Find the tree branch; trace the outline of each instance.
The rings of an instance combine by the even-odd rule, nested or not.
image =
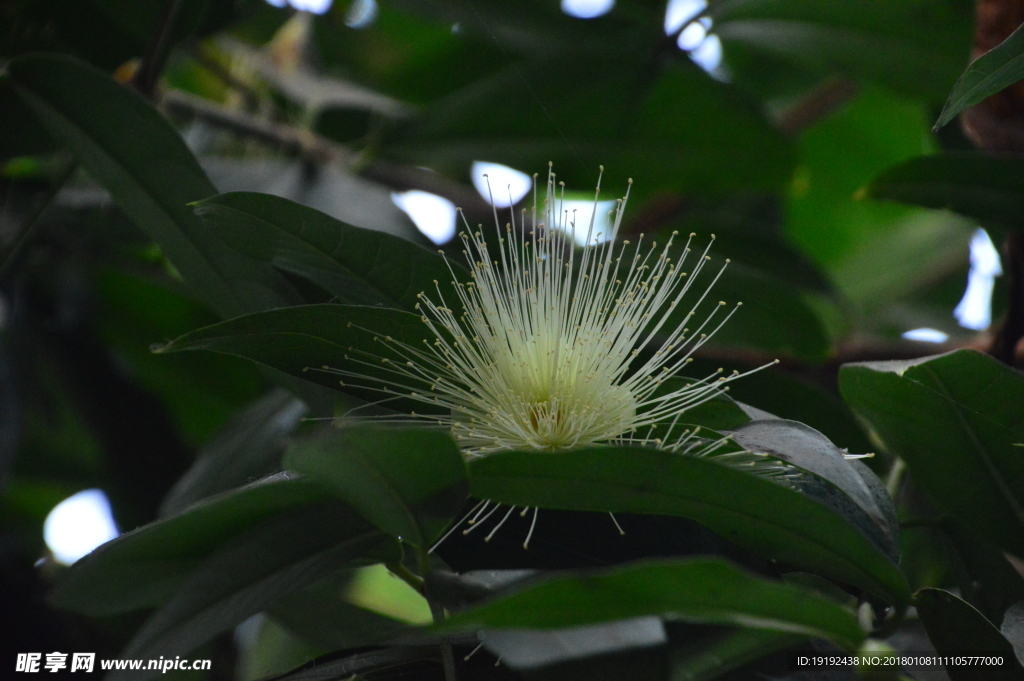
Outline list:
[[[198,118],[218,127],[230,130],[238,135],[259,141],[283,153],[297,156],[317,164],[338,164],[360,175],[397,191],[418,189],[442,196],[461,208],[471,223],[493,219],[493,207],[472,189],[426,169],[410,167],[382,160],[367,161],[363,155],[309,131],[283,124],[260,120],[246,113],[227,109],[205,99],[175,89],[163,94],[161,105],[166,112],[173,115]]]
[[[154,90],[170,52],[173,32],[185,0],[167,0],[156,30],[144,54],[139,68],[132,81],[133,86],[147,98],[152,99]]]

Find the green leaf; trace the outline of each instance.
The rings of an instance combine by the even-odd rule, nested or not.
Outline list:
[[[780,417],[812,425],[834,443],[855,453],[864,453],[872,451],[873,447],[861,429],[853,414],[838,395],[808,381],[794,377],[792,373],[772,366],[730,383],[728,394],[737,401],[769,412]],[[734,370],[747,371],[751,366],[696,357],[686,371],[694,376],[707,375],[721,367],[727,374]]]
[[[1012,227],[1019,226],[1024,207],[1024,160],[1013,158],[1002,158],[973,153],[949,153],[915,158],[890,168],[874,179],[866,189],[867,196],[931,208],[947,209],[989,224]]]
[[[6,69],[18,93],[53,137],[74,152],[92,176],[110,192],[117,206],[157,243],[198,297],[223,316],[301,302],[297,294],[283,276],[265,264],[250,260],[230,250],[198,222],[187,204],[218,193],[172,126],[136,93],[112,80],[104,73],[76,59],[54,55],[32,55],[12,60]]]
[[[16,94],[9,77],[0,77],[0,128],[6,132],[0,140],[0,163],[16,157],[54,152],[54,144],[48,133],[35,119],[31,111]]]
[[[743,408],[726,393],[720,392],[711,399],[693,407],[685,409],[685,421],[689,424],[698,425],[716,431],[738,428],[751,420]],[[656,397],[682,389],[686,386],[692,384],[695,380],[674,376],[663,380],[651,396]]]
[[[516,628],[537,629],[556,629],[651,615],[656,615],[694,623],[732,625],[828,638],[845,647],[856,647],[865,637],[853,613],[844,607],[801,587],[765,579],[746,572],[721,559],[701,558],[684,560],[641,562],[595,572],[554,577],[526,587],[515,593],[456,614],[438,628],[443,631]]]
[[[440,256],[406,240],[386,233],[354,227],[315,210],[276,196],[254,193],[229,193],[193,204],[196,214],[207,227],[223,241],[242,254],[307,279],[323,288],[343,303],[386,306],[413,311],[419,293],[434,290],[434,281],[450,283],[454,269],[456,276],[466,273],[457,263],[450,268]]]
[[[771,126],[754,106],[686,60],[661,60],[652,52],[662,33],[654,24],[585,46],[571,43],[571,51],[533,50],[528,60],[508,67],[434,103],[416,118],[396,128],[382,146],[385,154],[461,174],[469,162],[482,159],[506,164],[531,172],[542,172],[550,160],[569,187],[584,189],[593,185],[600,164],[608,168],[604,184],[616,194],[624,191],[627,176],[635,179],[633,196],[675,191],[720,193],[739,188],[776,190],[788,182],[794,162],[793,144]],[[529,94],[517,96],[527,82]]]
[[[396,543],[379,532],[349,508],[332,500],[288,511],[239,535],[219,548],[197,566],[162,607],[144,624],[123,652],[123,657],[144,658],[169,657],[186,654],[219,633],[235,626],[247,618],[269,607],[284,595],[315,582],[345,567],[396,559],[401,555]],[[115,674],[109,678],[134,677],[131,673]]]
[[[279,624],[275,619],[261,618],[244,626],[245,635],[236,637],[239,654],[235,678],[249,680],[278,676],[310,663],[329,649],[318,647],[300,638]]]
[[[702,638],[693,645],[672,651],[672,679],[676,681],[709,681],[731,670],[746,664],[777,650],[793,645],[802,641],[805,637],[797,634],[763,629],[737,628],[714,635],[710,640]]]
[[[748,451],[766,454],[799,467],[832,484],[852,500],[881,528],[887,529],[887,523],[879,506],[863,478],[843,457],[843,452],[818,431],[802,423],[780,419],[766,419],[749,422],[733,431],[733,441]]]
[[[200,502],[179,515],[152,523],[127,533],[104,545],[73,565],[51,594],[50,601],[55,606],[95,616],[101,616],[155,605],[161,602],[201,560],[233,537],[291,509],[326,501],[331,497],[323,488],[308,481],[290,478],[282,474]]]
[[[284,439],[297,425],[306,412],[305,405],[285,391],[276,388],[235,416],[201,447],[191,467],[175,484],[161,505],[160,514],[165,517],[179,513],[191,504],[209,496],[243,485],[248,481],[280,470],[279,461],[284,448]]]
[[[934,130],[938,130],[966,108],[979,102],[1024,78],[1024,32],[1019,27],[1001,43],[972,62],[962,74],[952,89],[934,126]]]
[[[995,545],[979,537],[966,526],[950,521],[941,523],[941,529],[953,545],[967,573],[966,578],[961,583],[961,596],[976,607],[990,622],[997,623],[1003,622],[1004,616],[1010,606],[1024,600],[1024,579]]]
[[[433,337],[418,315],[392,309],[328,304],[290,307],[247,315],[202,328],[184,335],[156,349],[161,352],[203,349],[242,357],[291,375],[366,399],[379,399],[380,392],[366,387],[394,380],[394,375],[381,360],[405,361],[374,338],[388,336],[413,348],[420,348],[425,340]],[[410,400],[399,400],[391,393],[387,404],[397,409],[429,414],[448,412]],[[338,372],[352,372],[368,379],[355,379]]]
[[[298,471],[326,484],[343,499],[382,530],[417,547],[428,548],[466,503],[468,481],[462,456],[452,438],[446,432],[414,429],[386,429],[370,426],[356,426],[327,432],[317,438],[297,443],[290,448],[284,461],[287,468]]]
[[[508,55],[488,36],[468,40],[466,32],[476,29],[481,3],[475,3],[467,12],[448,3],[412,3],[410,9],[423,15],[422,19],[404,11],[403,2],[378,5],[376,19],[355,33],[346,24],[349,7],[339,4],[323,15],[313,17],[311,41],[328,72],[344,73],[349,78],[376,91],[414,105],[427,104],[490,73],[508,61]],[[517,16],[535,18],[534,12],[515,12]],[[454,34],[450,27],[456,23],[463,29]],[[556,13],[547,12],[547,19]]]
[[[939,655],[991,655],[1002,656],[1004,664],[995,666],[944,665],[952,681],[1009,681],[1024,678],[1024,669],[1017,660],[1012,645],[1005,639],[997,628],[972,606],[949,592],[939,589],[926,588],[917,593],[916,600],[917,610],[931,641]]]
[[[771,481],[704,459],[649,448],[599,447],[559,454],[524,452],[498,453],[469,463],[472,495],[511,505],[573,510],[645,513],[675,515],[697,520],[729,541],[774,559],[863,587],[897,604],[909,598],[907,585],[893,563],[871,541],[837,513],[794,490]]]
[[[386,648],[376,648],[339,659],[331,659],[310,666],[306,666],[274,679],[274,681],[323,681],[327,679],[343,679],[358,678],[371,672],[399,667],[425,661],[440,663],[440,658],[437,646],[395,646]],[[431,664],[429,668],[433,671],[437,665]],[[377,678],[386,678],[379,674]]]
[[[810,3],[800,0],[725,0],[711,4],[707,11],[728,55],[730,43],[741,44],[824,75],[839,71],[855,78],[872,80],[908,94],[924,96],[938,102],[942,100],[967,61],[970,44],[972,17],[968,7],[954,0],[903,0],[899,2],[880,2],[876,0],[834,0]]]
[[[830,340],[819,317],[805,300],[801,291],[794,286],[742,263],[731,263],[708,297],[730,303],[742,302],[743,305],[711,339],[712,345],[753,348],[813,360],[823,360],[830,352]]]
[[[873,87],[861,87],[853,98],[803,132],[799,137],[800,163],[785,201],[786,234],[800,250],[831,271],[859,252],[866,240],[877,235],[890,235],[916,216],[913,210],[904,206],[855,200],[856,192],[889,166],[936,150],[936,144],[928,131],[932,113],[919,102],[899,97],[891,91]],[[839,289],[846,294],[847,287],[839,280]]]
[[[394,638],[410,626],[400,621],[343,601],[340,596],[344,583],[335,578],[328,578],[291,593],[278,600],[267,613],[290,631],[324,650],[338,650],[380,643]]]
[[[886,449],[906,460],[915,480],[942,509],[1012,553],[1024,556],[1024,458],[1016,444],[1024,441],[1024,414],[1018,405],[1024,404],[1024,375],[977,351],[960,350],[947,354],[908,361],[874,362],[845,365],[840,372],[840,388],[845,400],[865,422]]]

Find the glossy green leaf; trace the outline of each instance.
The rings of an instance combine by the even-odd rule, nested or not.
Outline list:
[[[950,153],[940,155],[915,158],[887,170],[872,181],[866,192],[872,198],[887,199],[930,208],[946,209],[977,219],[983,223],[1014,227],[1019,225],[1024,208],[1024,160],[1007,157],[1003,158],[971,153]]]
[[[72,58],[54,55],[32,55],[13,60],[6,68],[18,93],[54,138],[73,151],[94,178],[110,192],[118,207],[158,244],[196,295],[223,316],[302,302],[284,277],[265,264],[241,257],[224,245],[199,223],[186,204],[218,193],[174,129],[139,95],[93,67]]]
[[[979,102],[1024,78],[1024,32],[1019,27],[1001,43],[972,62],[963,73],[954,86],[935,124],[935,131],[945,125],[966,108]]]
[[[401,359],[375,338],[388,336],[411,347],[419,348],[431,335],[419,316],[407,312],[373,307],[321,304],[292,307],[247,315],[196,330],[158,348],[158,352],[204,349],[242,357],[309,381],[367,399],[379,399],[380,393],[366,387],[379,385],[378,381],[394,380],[394,375],[381,360],[397,361]],[[399,401],[390,396],[389,405],[423,413],[445,413],[428,405],[407,400]],[[350,372],[371,378],[357,379],[339,372]]]
[[[304,278],[320,286],[342,303],[384,306],[413,311],[419,293],[435,291],[434,282],[450,283],[453,271],[440,256],[406,240],[386,233],[354,227],[306,206],[273,195],[241,192],[217,196],[194,204],[195,212],[206,226],[223,241],[242,254]],[[456,274],[466,274],[458,264],[452,264]]]
[[[840,515],[796,491],[776,483],[708,460],[649,448],[601,447],[561,454],[513,452],[495,454],[469,463],[472,495],[522,507],[534,506],[570,510],[651,513],[683,516],[699,521],[731,542],[771,558],[864,587],[896,603],[906,601],[909,589],[895,566],[877,546]]]
[[[853,77],[878,82],[904,93],[926,96],[937,102],[942,101],[966,62],[970,45],[972,18],[969,7],[954,0],[903,0],[899,2],[881,2],[877,0],[834,0],[810,3],[800,0],[725,0],[711,5],[707,12],[728,51],[729,43],[738,43],[824,75],[839,71]]]
[[[845,365],[840,372],[840,388],[844,398],[887,450],[905,459],[917,483],[932,497],[939,507],[1010,552],[1024,556],[1024,458],[1018,443],[1024,442],[1024,375],[986,355],[966,349],[911,361],[874,362]]]
[[[802,423],[780,419],[765,419],[750,422],[733,430],[733,441],[748,451],[766,454],[794,465],[827,481],[842,491],[851,499],[880,527],[885,527],[886,522],[879,506],[861,475],[843,457],[843,452],[818,431]]]
[[[767,454],[811,473],[797,484],[797,488],[804,494],[822,503],[845,518],[873,541],[895,563],[899,562],[899,527],[894,506],[883,484],[871,470],[858,461],[849,461],[844,458],[845,453],[815,429],[798,422],[781,419],[763,419],[752,421],[734,430],[731,435],[734,442],[748,451]]]
[[[175,484],[161,505],[161,515],[167,517],[178,513],[197,501],[244,484],[248,481],[280,470],[279,461],[284,448],[284,439],[297,425],[306,412],[304,404],[283,390],[277,389],[268,393],[255,403],[236,415],[201,447],[191,467]]]
[[[953,594],[943,590],[927,588],[920,591],[916,597],[917,611],[932,643],[939,655],[968,655],[999,656],[1003,657],[1003,664],[981,666],[948,664],[945,668],[952,681],[1009,681],[1024,678],[1024,669],[1017,660],[1013,647],[1002,635],[998,629],[973,607]]]
[[[391,429],[369,426],[356,426],[326,432],[319,437],[297,443],[289,449],[284,462],[287,468],[298,471],[326,484],[344,500],[382,530],[417,547],[428,548],[466,503],[468,481],[462,455],[449,434],[438,430]]]
[[[308,481],[295,479],[282,474],[200,502],[176,516],[146,525],[103,545],[74,565],[51,594],[50,601],[55,606],[97,616],[157,605],[207,556],[237,535],[289,510],[326,501],[331,497],[323,488]]]
[[[721,559],[699,559],[642,562],[590,573],[557,576],[526,587],[515,593],[455,614],[440,627],[444,631],[515,628],[538,629],[555,629],[650,615],[655,615],[696,623],[733,625],[828,638],[846,647],[855,647],[865,636],[851,611],[806,589],[781,582],[770,581],[743,571]]]
[[[349,508],[333,500],[326,503],[309,505],[286,512],[235,537],[202,561],[177,588],[168,600],[139,630],[123,652],[123,657],[150,658],[184,655],[221,632],[236,626],[247,618],[271,606],[280,597],[317,581],[345,567],[397,559],[400,554],[397,544],[378,531]],[[136,678],[129,673],[113,672],[110,678]]]
[[[729,385],[729,396],[746,405],[761,409],[779,417],[812,425],[838,446],[854,453],[869,453],[874,449],[850,410],[838,395],[776,366],[766,368]],[[706,375],[721,367],[727,374],[733,370],[746,371],[752,366],[701,358],[696,358],[686,370],[688,374],[697,376]]]

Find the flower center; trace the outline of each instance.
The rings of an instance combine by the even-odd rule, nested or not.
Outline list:
[[[525,448],[555,451],[585,446],[620,436],[629,430],[636,414],[636,402],[630,391],[623,386],[611,385],[606,386],[584,385],[583,390],[563,391],[546,399],[523,399],[518,410],[520,416],[516,435],[507,439],[518,439]]]

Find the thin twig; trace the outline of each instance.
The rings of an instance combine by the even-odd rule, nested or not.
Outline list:
[[[424,595],[427,601],[435,624],[440,624],[445,620],[445,614],[443,608],[432,595],[427,578],[430,572],[430,557],[426,548],[417,548],[420,571],[424,580]],[[440,645],[442,660],[446,681],[457,681],[456,676],[454,653],[449,639],[444,636]]]
[[[424,580],[412,572],[401,563],[396,561],[384,564],[390,572],[405,582],[414,589],[421,595],[425,595],[424,584]]]
[[[156,85],[170,52],[173,32],[185,0],[167,0],[164,11],[160,18],[157,28],[142,58],[140,66],[132,82],[133,86],[146,97],[151,99]]]
[[[418,189],[442,196],[461,208],[471,223],[492,219],[493,207],[471,188],[452,181],[440,174],[419,168],[414,168],[382,160],[367,161],[362,155],[312,132],[283,124],[265,121],[240,111],[230,110],[202,98],[175,90],[169,90],[163,94],[160,104],[163,109],[173,115],[194,117],[216,126],[230,130],[238,135],[259,141],[285,154],[292,154],[318,164],[337,164],[364,177],[397,191]]]
[[[851,80],[844,78],[834,78],[828,80],[790,107],[780,115],[777,121],[777,127],[785,133],[795,136],[814,125],[854,97],[860,90],[859,86]]]
[[[197,63],[221,81],[228,87],[241,94],[248,109],[256,109],[263,98],[260,93],[249,84],[238,78],[213,55],[207,47],[201,44],[196,44],[193,51],[193,55]]]

